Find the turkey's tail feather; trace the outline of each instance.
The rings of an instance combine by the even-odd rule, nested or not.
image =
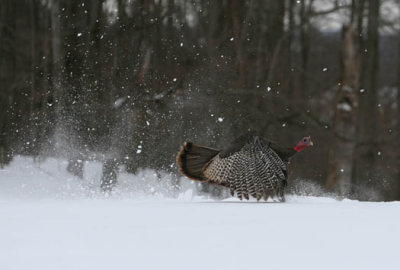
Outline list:
[[[203,173],[204,166],[216,155],[221,151],[210,148],[194,144],[191,142],[185,142],[178,153],[177,158],[177,164],[180,173],[191,179],[201,181],[207,181],[207,180]]]

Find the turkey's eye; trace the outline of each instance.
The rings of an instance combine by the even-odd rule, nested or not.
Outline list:
[[[307,139],[304,139],[303,142],[307,142]]]

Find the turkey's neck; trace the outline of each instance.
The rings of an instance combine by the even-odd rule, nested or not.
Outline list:
[[[282,147],[275,144],[271,144],[271,148],[277,153],[282,160],[286,160],[288,161],[292,156],[298,152],[294,148],[290,147]]]

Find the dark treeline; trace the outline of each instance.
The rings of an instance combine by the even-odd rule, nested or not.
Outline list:
[[[400,200],[399,113],[399,42],[396,21],[382,15],[382,5],[399,9],[398,1],[370,0],[337,1],[331,0],[270,0],[266,1],[246,0],[207,1],[200,0],[0,0],[0,165],[8,164],[16,154],[36,157],[57,156],[69,159],[68,171],[82,177],[85,159],[99,159],[103,164],[102,189],[110,189],[117,181],[118,167],[123,165],[131,174],[145,167],[175,172],[175,155],[181,143],[187,139],[216,148],[224,147],[234,138],[251,128],[282,145],[294,145],[302,136],[311,135],[316,146],[297,156],[291,171],[291,182],[296,190],[295,179],[308,179],[339,195],[366,200]],[[343,28],[330,27],[329,16],[336,16]]]

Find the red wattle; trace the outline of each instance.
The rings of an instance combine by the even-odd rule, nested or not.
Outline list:
[[[305,146],[300,146],[296,145],[293,149],[297,152],[300,152],[304,147]]]

